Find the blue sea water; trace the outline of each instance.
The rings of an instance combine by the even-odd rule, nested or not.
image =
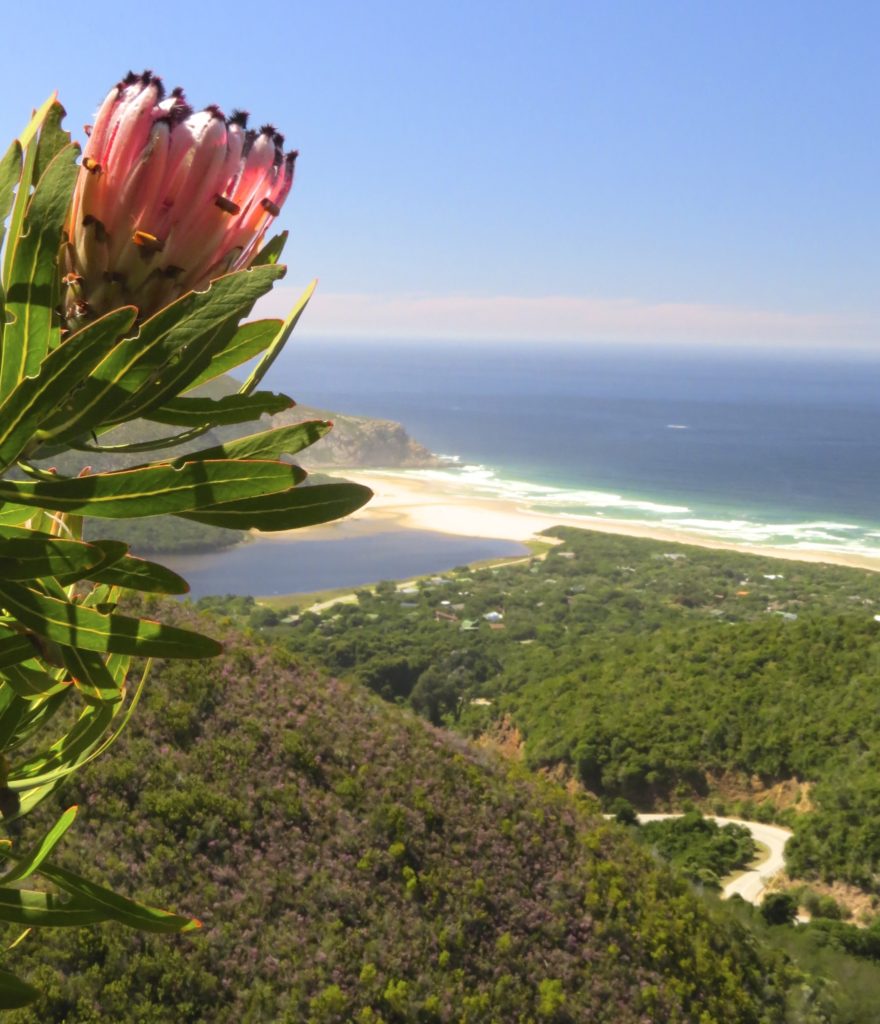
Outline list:
[[[412,474],[456,480],[463,490],[513,499],[525,507],[577,517],[606,517],[680,528],[720,539],[807,549],[842,550],[880,555],[880,357],[850,352],[762,352],[758,350],[506,343],[329,341],[293,339],[274,367],[268,383],[307,405],[401,421],[415,439],[450,458],[446,468]]]

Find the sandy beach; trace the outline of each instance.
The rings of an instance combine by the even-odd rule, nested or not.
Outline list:
[[[450,483],[423,480],[391,472],[352,470],[333,473],[371,488],[375,495],[368,505],[344,521],[278,534],[266,534],[266,538],[295,537],[301,539],[330,539],[336,536],[357,536],[397,529],[417,529],[471,537],[497,538],[525,542],[550,526],[563,525],[623,535],[737,551],[798,561],[820,562],[880,571],[880,558],[854,553],[728,543],[687,531],[612,519],[607,517],[559,516],[532,512],[511,501],[474,496]]]

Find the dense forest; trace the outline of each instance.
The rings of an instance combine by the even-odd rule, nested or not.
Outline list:
[[[623,796],[641,810],[669,809],[693,799],[708,809],[785,822],[796,830],[789,852],[791,872],[807,880],[843,880],[880,895],[880,621],[880,575],[864,571],[559,528],[549,531],[559,542],[543,556],[504,567],[458,570],[403,586],[387,583],[359,592],[357,603],[283,616],[261,607],[226,606],[229,612],[325,670],[359,681],[382,696],[472,736],[499,734],[520,737],[527,765],[566,774],[606,801]]]
[[[66,845],[68,859],[134,896],[196,914],[205,923],[201,933],[177,938],[136,934],[111,927],[43,933],[38,943],[26,940],[9,953],[9,964],[47,992],[35,1008],[8,1015],[17,1024],[283,1021],[291,1024],[539,1022],[755,1022],[868,1020],[838,1013],[849,997],[758,939],[747,921],[708,907],[676,876],[591,805],[357,687],[309,670],[263,643],[232,637],[220,663],[158,665],[132,726],[109,758],[99,761],[60,794],[60,801],[83,804],[76,840]]]

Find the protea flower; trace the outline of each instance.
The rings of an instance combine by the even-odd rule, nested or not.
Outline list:
[[[140,75],[131,73],[109,92],[97,114],[84,152],[68,221],[64,310],[68,321],[78,322],[124,304],[135,304],[144,318],[191,289],[204,288],[212,278],[249,265],[291,188],[297,152],[283,153],[284,138],[269,124],[256,131],[247,129],[248,114],[236,110],[228,119],[215,105],[194,113],[180,88],[166,96],[161,80],[148,71]]]

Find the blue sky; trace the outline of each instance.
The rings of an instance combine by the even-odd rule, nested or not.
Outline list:
[[[5,97],[0,126],[9,138],[23,125],[30,108],[57,87],[76,136],[112,83],[129,68],[149,67],[185,88],[192,103],[248,108],[258,122],[273,121],[301,151],[297,181],[281,220],[292,230],[289,283],[278,297],[279,312],[295,287],[318,275],[322,283],[303,327],[309,332],[417,337],[438,335],[825,345],[880,344],[880,219],[877,200],[880,166],[880,4],[848,2],[562,2],[335,2],[296,4],[84,3],[52,2],[5,10],[6,53],[0,76]]]

